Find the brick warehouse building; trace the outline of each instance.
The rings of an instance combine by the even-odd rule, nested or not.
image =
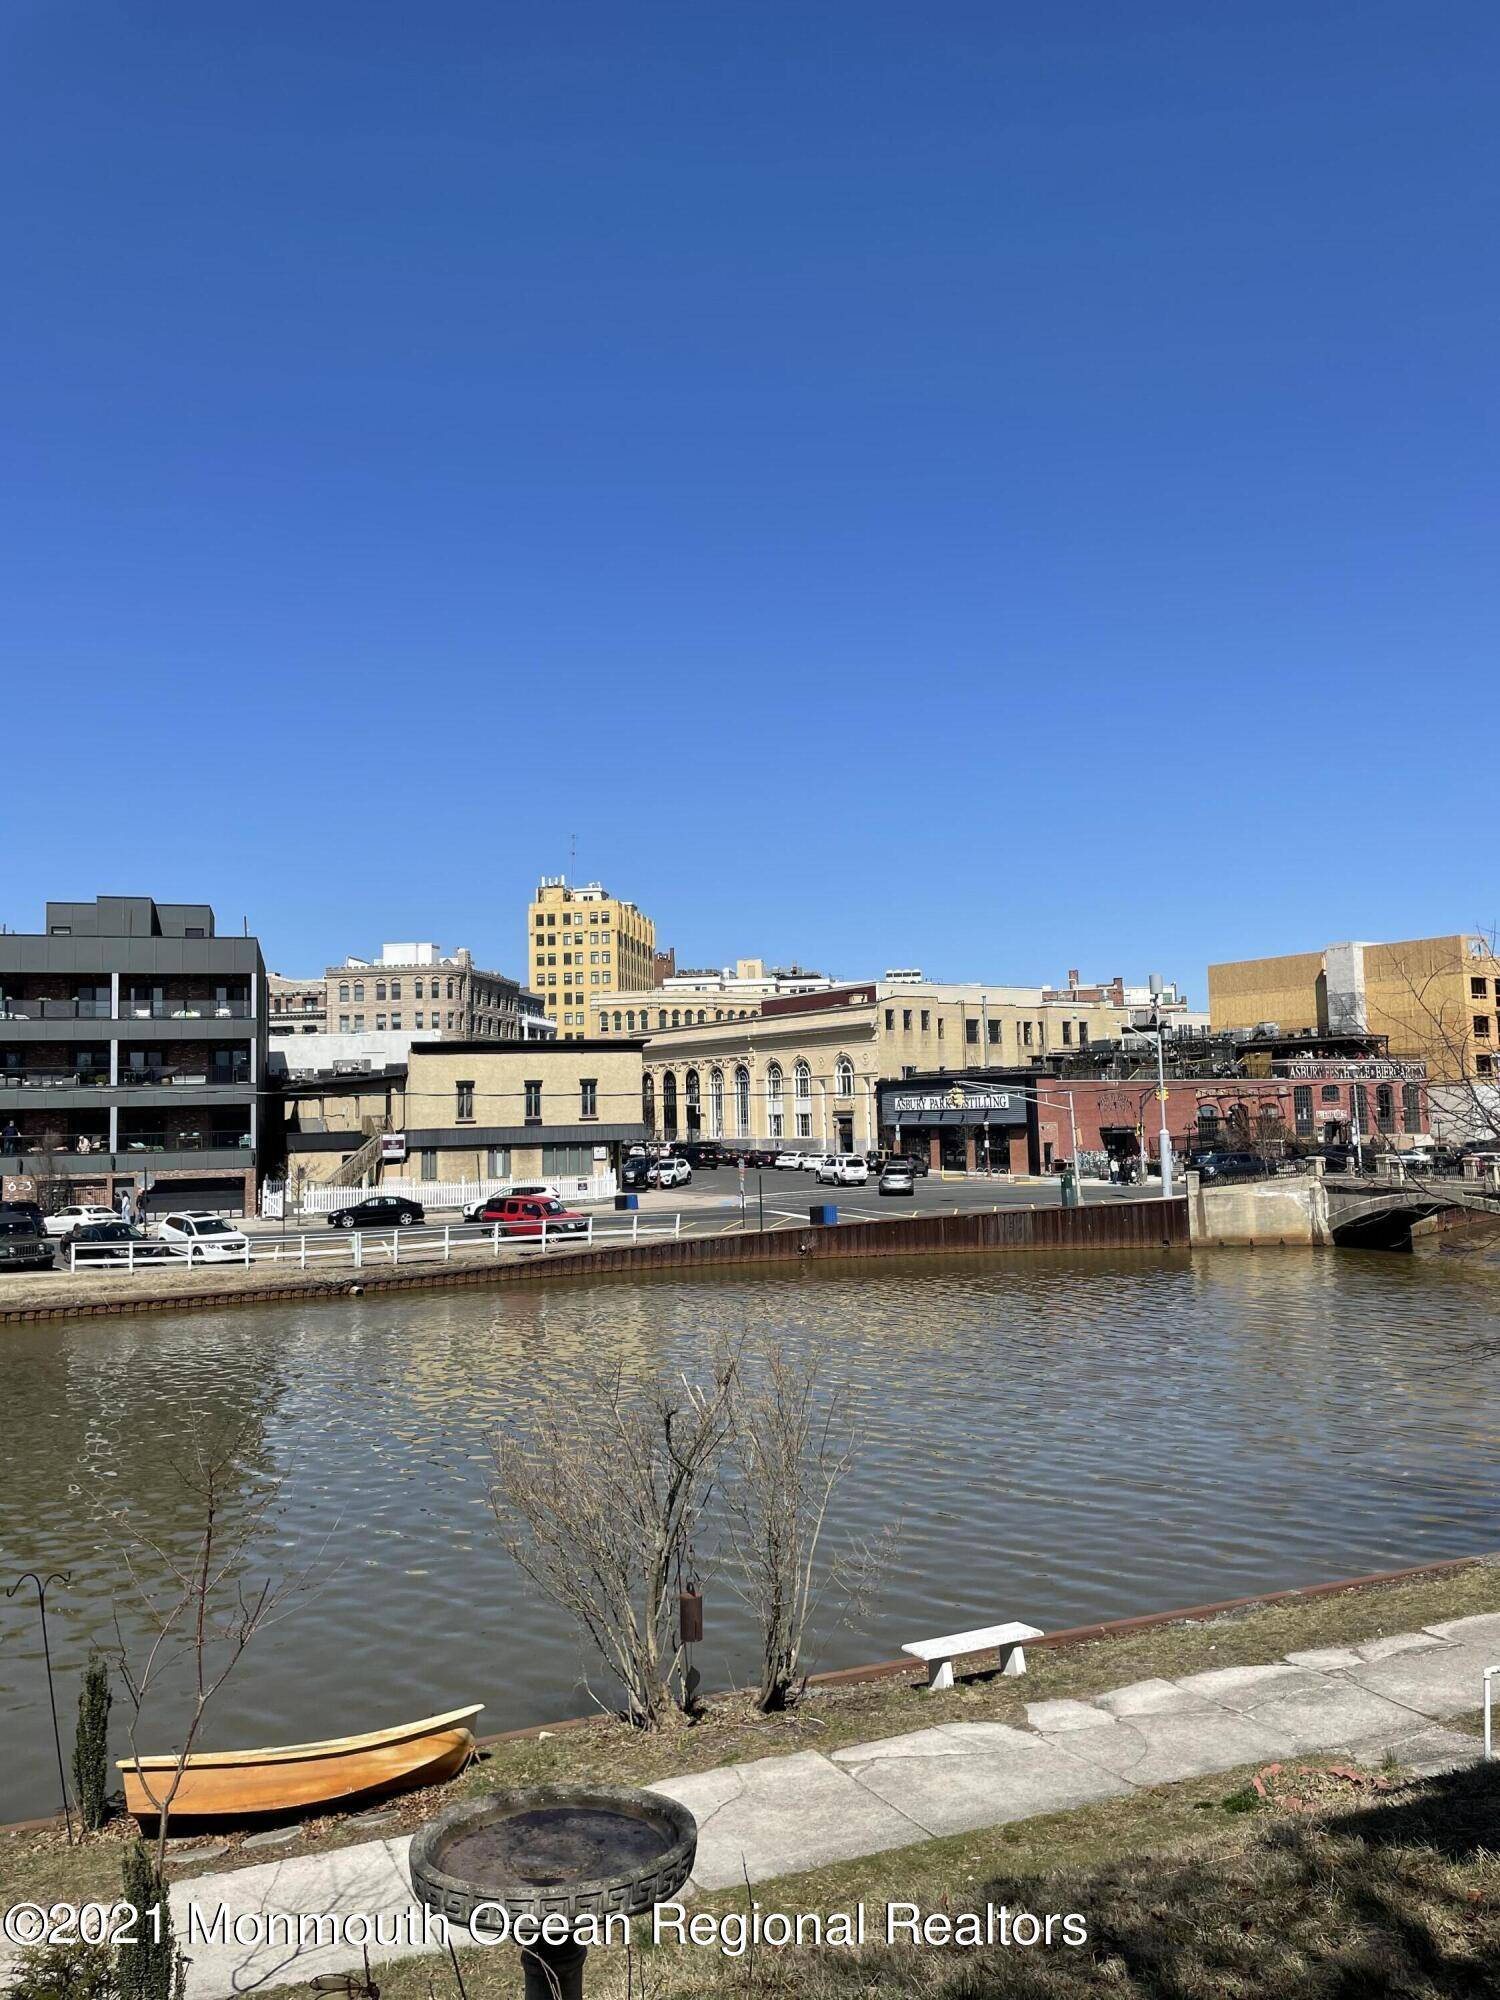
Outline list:
[[[1074,1131],[1085,1170],[1099,1170],[1111,1155],[1122,1160],[1158,1157],[1160,1120],[1155,1073],[1124,1076],[1067,1076],[1036,1070],[934,1072],[882,1082],[879,1087],[881,1142],[893,1150],[923,1155],[935,1170],[1045,1173],[1073,1156]],[[1371,1150],[1401,1150],[1429,1132],[1425,1065],[1374,1054],[1353,1057],[1308,1054],[1277,1059],[1265,1076],[1170,1076],[1167,1080],[1167,1127],[1176,1158],[1217,1147],[1269,1146],[1273,1150],[1352,1141],[1356,1133]]]

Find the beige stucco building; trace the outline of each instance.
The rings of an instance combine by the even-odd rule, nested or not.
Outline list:
[[[710,1138],[765,1145],[809,1143],[825,1150],[867,1150],[879,1141],[877,1086],[882,1079],[987,1066],[1025,1067],[1049,1053],[1083,1047],[1118,1034],[1129,1022],[1129,1008],[1106,1001],[1045,997],[1042,988],[880,980],[850,983],[823,993],[770,999],[750,1021],[724,1020],[651,1031],[644,1054],[646,1120],[661,1138]]]
[[[509,1047],[477,1042],[412,1047],[404,1101],[405,1164],[386,1163],[386,1173],[428,1180],[589,1177],[615,1167],[626,1148],[646,1138],[642,1117],[642,1049],[638,1042],[558,1038]]]
[[[580,1039],[597,1030],[597,1001],[607,993],[650,990],[655,977],[656,935],[654,922],[634,904],[612,896],[597,882],[572,887],[564,877],[543,878],[527,912],[528,984],[542,999],[547,1017],[564,1039]]]

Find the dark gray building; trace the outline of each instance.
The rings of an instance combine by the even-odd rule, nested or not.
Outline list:
[[[213,910],[205,904],[158,904],[148,897],[100,897],[90,903],[47,903],[45,935],[0,933],[0,1171],[8,1183],[30,1177],[49,1200],[116,1200],[121,1187],[152,1189],[151,1207],[190,1206],[254,1211],[266,1061],[266,973],[256,938],[216,936]]]

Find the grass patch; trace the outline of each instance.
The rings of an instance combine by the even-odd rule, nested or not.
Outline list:
[[[864,1903],[873,1936],[891,1900],[951,1914],[985,1907],[1083,1917],[1087,1943],[933,1948],[871,1941],[861,1948],[761,1947],[753,1961],[677,1944],[593,1953],[586,1982],[592,2000],[867,2000],[867,1996],[908,1995],[913,2000],[1108,2000],[1361,2000],[1365,1995],[1440,1996],[1494,1993],[1500,1952],[1500,1785],[1493,1770],[1474,1769],[1435,1780],[1394,1782],[1372,1792],[1326,1774],[1316,1817],[1259,1799],[1254,1813],[1237,1810],[1256,1773],[1233,1773],[911,1848],[755,1887],[762,1911],[834,1913]],[[447,1963],[426,1958],[378,1968],[381,2000],[457,2000],[457,1985]],[[499,2000],[518,1991],[515,1950],[498,1947],[458,1954],[467,2000]],[[718,1913],[746,1909],[744,1891],[705,1898],[694,1908]]]
[[[1029,1673],[1017,1680],[989,1672],[931,1694],[916,1676],[816,1689],[784,1716],[761,1716],[745,1696],[714,1697],[701,1720],[646,1737],[601,1717],[582,1726],[549,1733],[543,1728],[495,1746],[449,1787],[392,1800],[385,1823],[373,1828],[357,1817],[333,1816],[306,1822],[294,1844],[246,1852],[238,1838],[228,1839],[223,1857],[193,1863],[191,1873],[249,1865],[413,1830],[445,1803],[503,1786],[586,1780],[598,1783],[644,1784],[725,1764],[810,1749],[824,1751],[948,1721],[998,1720],[1024,1726],[1026,1703],[1061,1697],[1085,1698],[1144,1677],[1171,1678],[1209,1668],[1272,1662],[1285,1652],[1362,1641],[1457,1617],[1500,1610],[1500,1567],[1478,1563],[1440,1577],[1361,1589],[1324,1598],[1253,1607],[1200,1623],[1183,1623],[1063,1648],[1028,1648]],[[118,1820],[74,1849],[66,1847],[61,1829],[0,1835],[0,1903],[115,1896],[126,1826]],[[1477,1729],[1477,1717],[1454,1719],[1452,1727]]]

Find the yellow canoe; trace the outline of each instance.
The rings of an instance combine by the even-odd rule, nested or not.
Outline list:
[[[189,1756],[169,1808],[171,1819],[242,1818],[334,1807],[441,1782],[461,1772],[474,1753],[475,1739],[470,1726],[484,1705],[479,1704],[389,1729],[311,1743],[235,1752],[195,1752]],[[170,1755],[119,1760],[128,1811],[142,1822],[155,1822],[173,1779],[178,1759]]]

